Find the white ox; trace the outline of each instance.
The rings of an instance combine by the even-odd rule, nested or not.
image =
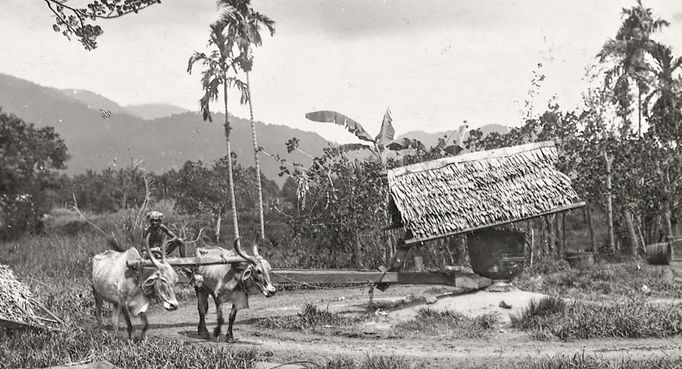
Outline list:
[[[238,309],[248,308],[248,294],[261,294],[270,297],[276,293],[276,289],[271,283],[269,273],[271,269],[270,264],[259,255],[257,244],[253,245],[253,257],[242,251],[237,238],[234,242],[234,250],[227,250],[219,247],[215,248],[197,248],[196,252],[197,256],[219,256],[225,259],[233,258],[238,255],[244,258],[247,262],[215,265],[204,265],[198,267],[195,275],[197,300],[199,316],[198,332],[201,337],[208,338],[208,332],[205,322],[205,318],[208,308],[208,295],[212,296],[216,306],[218,324],[213,333],[214,337],[219,338],[224,321],[222,304],[228,302],[233,305],[229,317],[228,330],[224,339],[228,342],[235,342],[233,334],[233,325]]]
[[[134,329],[130,319],[130,313],[134,316],[140,315],[143,324],[141,338],[144,338],[148,324],[146,312],[154,297],[160,298],[163,302],[163,307],[168,310],[174,310],[178,308],[178,303],[174,291],[174,287],[178,280],[178,275],[171,265],[166,262],[165,247],[160,263],[148,249],[154,268],[143,269],[138,276],[137,270],[127,267],[126,261],[140,260],[141,256],[135,247],[124,251],[107,250],[93,257],[92,274],[92,283],[96,307],[96,316],[98,327],[101,331],[102,325],[101,311],[103,300],[110,302],[115,306],[111,321],[116,335],[118,332],[118,315],[123,313],[127,327],[128,335],[131,339]]]

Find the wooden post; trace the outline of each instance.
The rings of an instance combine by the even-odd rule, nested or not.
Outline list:
[[[616,250],[613,222],[612,191],[612,186],[611,169],[613,158],[610,158],[606,150],[604,150],[603,153],[606,165],[606,172],[607,176],[606,179],[607,213],[609,236],[609,249],[613,254]]]

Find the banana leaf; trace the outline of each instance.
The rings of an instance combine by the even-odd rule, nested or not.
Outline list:
[[[361,124],[346,116],[340,113],[332,111],[316,111],[312,112],[306,113],[306,118],[312,121],[326,123],[332,123],[343,126],[351,133],[352,133],[357,137],[362,140],[370,142],[375,142],[375,141],[364,128]]]
[[[394,140],[395,130],[392,125],[392,119],[390,114],[390,110],[388,107],[383,118],[380,133],[376,136],[375,141],[377,143],[384,146],[388,144]]]

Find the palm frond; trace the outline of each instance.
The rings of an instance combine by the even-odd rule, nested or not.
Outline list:
[[[247,83],[243,81],[236,77],[230,77],[227,81],[228,87],[235,87],[240,93],[240,104],[246,104],[249,100],[249,89]]]

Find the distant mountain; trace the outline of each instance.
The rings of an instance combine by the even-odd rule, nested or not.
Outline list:
[[[150,104],[130,105],[126,105],[124,108],[131,114],[139,118],[147,120],[151,120],[159,118],[168,117],[175,114],[180,114],[188,112],[188,110],[184,108],[169,104],[164,104],[161,103],[157,104]]]
[[[80,173],[88,169],[100,170],[109,167],[127,166],[131,158],[142,159],[147,170],[157,173],[179,168],[188,160],[200,160],[207,164],[226,154],[223,127],[224,114],[215,114],[213,123],[204,122],[199,113],[190,112],[178,107],[163,104],[123,106],[94,92],[70,89],[64,90],[41,86],[32,82],[0,73],[0,108],[38,126],[53,126],[65,141],[72,159],[67,162],[67,173]],[[320,155],[330,143],[316,133],[291,128],[287,126],[256,122],[259,144],[268,153],[281,156],[288,161],[308,165],[312,162],[309,157],[297,152],[290,154],[286,152],[285,141],[292,137],[299,138],[301,148],[313,155]],[[247,120],[232,116],[232,148],[242,165],[253,166],[254,162],[250,125]],[[286,179],[279,176],[279,163],[263,154],[261,164],[263,172],[267,178],[274,180],[281,186]],[[449,136],[453,131],[431,133],[412,131],[399,136],[419,139],[427,146],[435,145],[439,137]],[[490,132],[508,133],[508,127],[490,124],[479,128],[486,134]],[[99,109],[111,111],[111,116],[105,119]],[[137,115],[155,118],[147,120]]]
[[[435,146],[438,142],[438,138],[449,138],[449,142],[456,142],[458,135],[457,130],[450,130],[442,132],[429,133],[422,131],[412,131],[399,135],[399,138],[409,138],[416,139],[423,143],[427,147]],[[481,130],[484,136],[492,132],[503,134],[507,133],[510,131],[509,127],[497,124],[487,124],[480,127],[471,127],[468,129],[473,129],[477,128]]]
[[[77,89],[63,89],[58,91],[60,91],[66,96],[78,102],[80,102],[88,106],[88,108],[96,110],[102,109],[110,112],[119,114],[123,113],[130,114],[126,109],[115,102],[101,95],[87,90]]]
[[[198,113],[184,113],[148,121],[129,114],[116,103],[94,93],[66,93],[62,90],[46,87],[8,75],[0,74],[0,108],[38,126],[53,126],[65,141],[71,157],[67,164],[67,173],[79,173],[89,169],[99,170],[104,168],[125,166],[132,158],[144,160],[144,166],[147,170],[159,173],[179,168],[188,160],[200,160],[209,164],[226,153],[222,122],[225,116],[215,113],[213,123],[205,123]],[[280,155],[291,162],[298,162],[306,165],[312,162],[309,158],[297,152],[290,154],[286,152],[285,141],[292,137],[298,137],[301,147],[311,154],[319,155],[329,142],[317,134],[287,127],[256,122],[259,143],[268,153]],[[254,162],[250,126],[248,120],[232,117],[232,148],[243,165],[252,166]],[[286,178],[279,177],[279,163],[262,155],[262,170],[266,177],[275,181],[281,186]],[[99,108],[112,111],[110,118],[104,120]]]

